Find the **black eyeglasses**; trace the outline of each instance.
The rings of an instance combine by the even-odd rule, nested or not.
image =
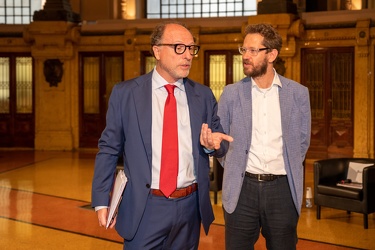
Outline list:
[[[174,47],[174,49],[175,53],[180,55],[184,53],[186,50],[186,48],[188,48],[191,55],[197,55],[199,51],[200,47],[199,45],[194,45],[176,44],[159,44],[155,46],[169,46]]]
[[[269,50],[269,48],[265,47],[266,48],[261,48],[255,49],[257,48],[251,48],[239,47],[239,53],[243,55],[244,54],[247,52],[250,52],[250,55],[255,56],[257,56],[259,52],[265,50]]]

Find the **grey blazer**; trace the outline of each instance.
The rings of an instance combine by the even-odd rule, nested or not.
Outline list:
[[[227,153],[225,157],[219,159],[224,168],[224,172],[222,198],[223,206],[228,213],[232,213],[235,209],[237,205],[245,173],[248,156],[248,151],[250,147],[252,139],[252,94],[251,79],[247,77],[240,81],[226,86],[220,98],[218,112],[225,133],[230,135],[235,139],[230,145]],[[287,176],[296,211],[300,214],[303,194],[303,162],[310,143],[311,121],[311,113],[308,88],[296,82],[279,75],[283,87],[279,87],[279,94],[281,114],[283,139],[283,154]]]

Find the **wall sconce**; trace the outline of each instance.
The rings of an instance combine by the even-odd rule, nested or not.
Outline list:
[[[63,63],[58,59],[49,59],[44,61],[44,73],[45,79],[50,85],[50,87],[57,87],[58,85],[59,82],[60,84],[63,74]]]

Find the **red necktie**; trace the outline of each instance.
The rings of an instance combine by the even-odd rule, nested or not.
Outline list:
[[[168,84],[164,86],[167,90],[168,96],[165,103],[163,124],[162,145],[161,163],[160,178],[159,188],[163,193],[168,198],[175,190],[177,186],[178,164],[178,143],[177,120],[177,113],[176,100],[174,96],[174,91],[175,85]]]

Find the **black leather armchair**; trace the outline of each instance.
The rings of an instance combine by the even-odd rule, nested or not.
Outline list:
[[[210,176],[210,191],[213,191],[214,193],[214,204],[217,204],[217,193],[222,190],[223,172],[223,168],[217,159],[218,158],[212,157],[211,167]]]
[[[370,164],[375,164],[375,159],[359,158],[333,158],[329,159],[319,160],[314,162],[314,201],[317,208],[317,219],[320,219],[321,211],[321,206],[344,210],[348,212],[355,212],[363,214],[364,228],[368,229],[368,214],[375,212],[375,165],[363,168],[362,180],[363,188],[361,189],[342,187],[335,185],[339,182],[346,179],[350,161],[354,162]]]

